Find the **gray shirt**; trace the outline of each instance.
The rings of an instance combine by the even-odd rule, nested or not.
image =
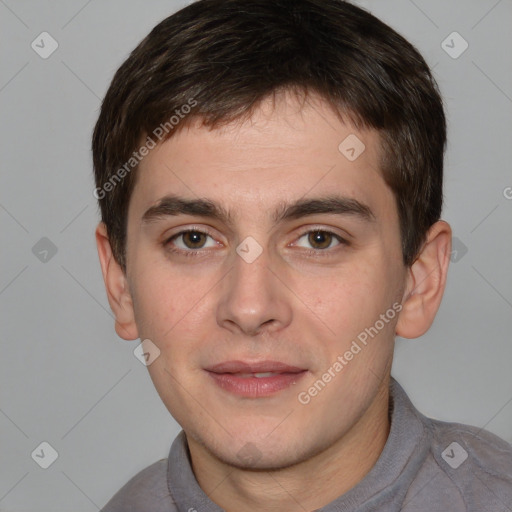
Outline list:
[[[425,417],[415,409],[401,386],[392,378],[390,393],[391,424],[389,437],[376,464],[359,484],[318,511],[325,512],[512,512],[512,446],[487,431],[462,424],[442,422]],[[102,512],[222,512],[221,508],[211,501],[199,486],[193,474],[185,435],[182,431],[173,442],[168,458],[161,460],[146,468],[129,481],[106,505]]]

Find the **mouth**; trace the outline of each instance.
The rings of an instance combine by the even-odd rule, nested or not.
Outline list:
[[[209,375],[217,385],[224,390],[239,396],[251,398],[257,398],[275,395],[278,392],[288,388],[296,383],[307,373],[306,369],[288,365],[281,362],[273,361],[266,361],[251,363],[240,361],[226,361],[205,369]]]

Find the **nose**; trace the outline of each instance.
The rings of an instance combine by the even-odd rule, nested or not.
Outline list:
[[[248,336],[253,336],[263,333],[269,333],[283,328],[290,324],[292,316],[292,309],[289,301],[291,295],[283,281],[284,275],[277,258],[271,258],[268,250],[264,248],[260,255],[253,261],[249,258],[245,258],[237,253],[234,259],[233,266],[221,283],[221,297],[218,303],[217,314],[217,323],[222,327],[231,331],[236,334],[244,334]]]

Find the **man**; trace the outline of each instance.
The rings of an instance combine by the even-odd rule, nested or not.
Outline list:
[[[136,475],[105,507],[105,512],[130,511],[438,511],[503,511],[512,509],[512,447],[479,428],[430,420],[419,413],[390,374],[395,335],[413,339],[427,332],[441,303],[451,250],[451,227],[441,219],[443,154],[446,140],[445,116],[438,89],[424,60],[408,42],[369,13],[341,0],[200,0],[161,22],[137,47],[116,74],[107,93],[93,137],[95,176],[102,217],[95,236],[110,305],[115,315],[118,335],[129,340],[140,338],[150,375],[162,400],[184,431],[174,441],[169,456]]]

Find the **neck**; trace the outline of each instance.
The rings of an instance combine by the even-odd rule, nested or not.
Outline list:
[[[195,476],[200,486],[211,499],[227,512],[253,512],[266,511],[293,512],[313,510],[323,507],[348,491],[360,482],[375,465],[383,449],[389,434],[390,423],[388,414],[389,398],[389,379],[385,379],[370,407],[345,435],[324,451],[307,460],[288,467],[276,470],[246,470],[234,467],[220,461],[191,438],[187,438]]]

